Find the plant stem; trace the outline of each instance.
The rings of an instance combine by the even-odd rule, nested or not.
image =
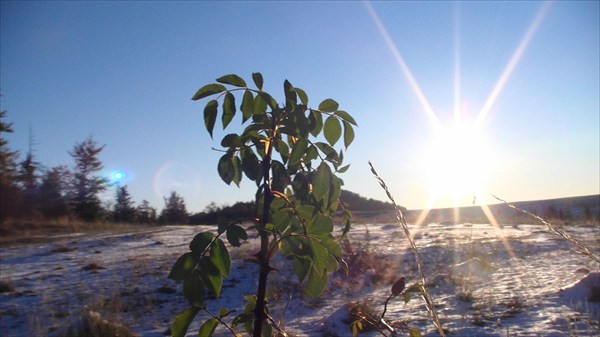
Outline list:
[[[268,318],[265,311],[266,306],[265,299],[266,295],[267,279],[268,275],[272,268],[269,263],[269,233],[264,230],[265,226],[269,221],[270,206],[274,198],[271,188],[270,181],[271,157],[273,143],[272,138],[266,150],[262,164],[264,187],[264,198],[262,215],[259,227],[259,232],[261,243],[260,250],[257,257],[259,264],[259,279],[257,293],[257,298],[255,310],[255,322],[253,332],[253,337],[261,337],[263,324]]]

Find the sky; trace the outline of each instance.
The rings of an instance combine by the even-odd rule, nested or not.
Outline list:
[[[62,165],[74,166],[68,151],[89,136],[105,147],[100,156],[105,168],[100,174],[107,177],[119,169],[126,174],[122,182],[138,204],[143,198],[161,210],[164,197],[174,190],[183,197],[190,212],[202,211],[209,202],[225,205],[253,199],[255,185],[245,178],[240,187],[224,185],[217,172],[219,137],[225,135],[218,122],[213,140],[206,131],[202,120],[205,101],[195,102],[190,99],[199,88],[226,74],[237,74],[249,81],[253,72],[262,72],[266,91],[281,100],[284,79],[307,92],[312,107],[327,98],[334,98],[358,123],[355,140],[344,156],[351,169],[342,175],[344,188],[381,201],[386,196],[370,173],[367,161],[371,161],[388,185],[397,202],[410,209],[461,206],[494,201],[492,194],[510,201],[544,199],[600,193],[600,135],[599,1],[527,2],[272,2],[268,1],[184,2],[49,2],[0,1],[0,104],[15,132],[2,135],[22,157],[28,152],[31,129],[35,159],[47,168]],[[239,132],[241,119],[235,119],[228,132]],[[112,188],[102,197],[113,200]]]

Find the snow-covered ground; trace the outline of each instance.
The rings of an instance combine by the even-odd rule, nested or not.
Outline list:
[[[600,336],[600,302],[588,302],[593,287],[600,287],[600,264],[572,250],[569,243],[546,231],[542,225],[520,224],[495,228],[488,224],[428,224],[411,230],[416,239],[438,313],[449,336]],[[75,234],[51,238],[43,243],[0,246],[0,281],[13,285],[14,291],[0,292],[0,336],[44,336],[60,329],[87,309],[99,312],[106,320],[120,322],[141,336],[165,336],[176,314],[187,307],[180,285],[166,278],[177,257],[186,252],[191,238],[197,233],[214,227],[169,226],[142,230],[130,233],[93,235]],[[394,224],[354,225],[345,247],[349,251],[350,277],[335,273],[322,297],[314,300],[303,296],[287,260],[280,258],[273,261],[278,270],[270,275],[270,311],[274,319],[281,322],[291,336],[352,336],[349,326],[337,318],[345,315],[347,305],[356,302],[367,303],[380,314],[392,283],[400,276],[406,277],[408,286],[418,280],[414,258],[400,227]],[[231,251],[234,261],[231,277],[225,280],[222,299],[210,303],[209,310],[217,312],[220,307],[243,310],[243,295],[255,293],[257,266],[247,257],[255,251],[255,242],[249,242]],[[385,317],[388,322],[405,322],[428,336],[437,336],[420,297],[414,296],[408,304],[398,297],[390,301]],[[596,256],[600,255],[599,226],[571,226],[563,228],[591,249]],[[189,331],[189,336],[196,336],[201,319],[197,319]],[[222,327],[217,329],[217,335],[228,336]]]

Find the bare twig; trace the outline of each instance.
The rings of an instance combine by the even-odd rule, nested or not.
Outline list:
[[[397,220],[399,221],[409,242],[414,254],[420,276],[423,289],[422,296],[425,302],[428,313],[432,319],[435,326],[440,336],[444,337],[446,336],[434,306],[434,302],[426,287],[427,282],[424,274],[422,265],[416,245],[410,232],[404,215],[395,201],[383,179],[378,174],[370,161],[369,160],[369,165],[373,174],[386,193],[389,200],[393,203],[395,210]]]
[[[235,330],[224,321],[223,318],[235,312],[235,310],[231,310],[227,312],[224,316],[216,316],[205,307],[204,306],[203,310],[216,320],[227,329],[228,329],[230,333],[234,336],[238,336],[238,335]]]
[[[596,262],[600,263],[599,258],[594,255],[590,250],[581,243],[567,233],[559,229],[545,220],[539,216],[528,211],[522,209],[494,195],[491,195],[499,201],[504,203],[507,206],[532,217],[538,220],[544,224],[548,230],[558,235],[570,243],[581,253],[589,257]]]

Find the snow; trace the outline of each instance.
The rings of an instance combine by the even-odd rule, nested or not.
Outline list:
[[[542,225],[523,224],[495,227],[489,224],[432,224],[411,229],[421,256],[431,292],[444,327],[450,336],[598,336],[600,332],[600,303],[586,300],[598,289],[600,265],[573,250],[567,242],[545,231]],[[55,334],[86,312],[98,313],[105,320],[122,324],[141,336],[164,336],[178,313],[188,307],[180,285],[166,278],[175,260],[188,250],[188,245],[195,234],[215,227],[168,226],[122,233],[60,235],[40,243],[0,246],[0,279],[13,285],[16,291],[0,293],[0,336],[43,336]],[[275,321],[280,321],[291,336],[351,336],[345,311],[350,302],[368,303],[379,313],[394,281],[401,276],[406,277],[408,287],[418,279],[414,258],[400,227],[393,224],[354,225],[347,243],[354,251],[363,253],[367,266],[351,265],[350,277],[339,273],[332,275],[329,285],[321,299],[310,299],[303,295],[288,260],[278,257],[273,262],[278,271],[270,275],[270,311]],[[230,277],[224,281],[222,298],[209,302],[209,310],[216,313],[221,306],[242,311],[244,304],[243,295],[254,294],[257,282],[257,266],[247,257],[256,251],[257,240],[252,239],[238,248],[230,250],[234,261]],[[437,336],[420,297],[413,296],[407,305],[402,298],[391,299],[385,318],[389,322],[406,321],[427,336]],[[571,225],[563,228],[598,255],[600,247],[598,226]],[[188,336],[195,336],[202,320],[197,318],[190,328]],[[217,336],[229,336],[223,327],[217,329]]]

